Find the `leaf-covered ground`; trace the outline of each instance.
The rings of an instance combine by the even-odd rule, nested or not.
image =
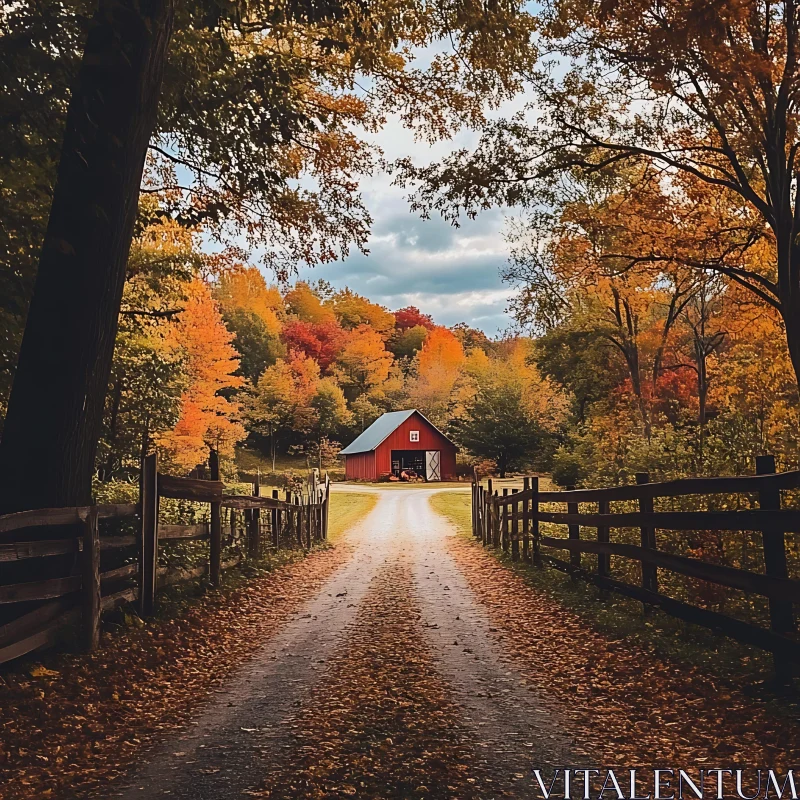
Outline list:
[[[585,622],[544,593],[528,585],[523,578],[467,536],[450,537],[450,549],[476,596],[488,611],[513,665],[535,685],[560,702],[577,735],[591,730],[590,745],[606,766],[628,766],[640,764],[687,764],[699,767],[734,763],[751,766],[792,766],[800,752],[800,722],[697,668],[659,657],[622,637],[616,639],[593,630]]]
[[[390,563],[379,572],[359,608],[358,616],[327,670],[326,680],[310,697],[295,724],[293,755],[276,773],[268,777],[261,795],[274,798],[344,798],[353,796],[375,798],[448,797],[475,798],[488,796],[482,785],[487,778],[474,770],[475,758],[469,733],[459,720],[459,710],[434,665],[432,654],[420,634],[419,611],[413,600],[414,587],[409,565],[401,560]]]
[[[452,527],[432,512],[428,503],[429,489],[380,492],[379,508],[349,534],[352,557],[291,620],[222,688],[182,734],[174,737],[103,797],[135,798],[167,794],[177,800],[220,799],[242,796],[333,798],[355,795],[366,798],[531,797],[530,765],[563,764],[573,742],[559,732],[558,712],[504,664],[483,613],[445,549]]]
[[[707,671],[659,656],[625,637],[601,633],[492,555],[431,510],[428,490],[380,492],[379,507],[334,550],[320,551],[237,590],[208,595],[177,619],[119,633],[92,657],[52,656],[35,672],[8,674],[0,689],[2,708],[0,796],[5,800],[81,798],[95,788],[102,797],[150,797],[164,793],[187,800],[241,796],[313,800],[349,798],[465,798],[534,797],[529,771],[536,766],[586,763],[623,767],[655,764],[717,767],[721,764],[791,766],[800,750],[800,725]],[[127,779],[107,788],[107,782],[124,773]]]
[[[126,771],[134,759],[140,761],[150,745],[176,730],[219,684],[282,624],[288,615],[309,598],[349,555],[346,547],[316,551],[302,560],[286,565],[235,590],[207,594],[177,619],[159,621],[113,635],[107,635],[100,650],[91,656],[49,655],[40,666],[0,675],[0,796],[5,800],[80,796],[94,786],[104,784]]]

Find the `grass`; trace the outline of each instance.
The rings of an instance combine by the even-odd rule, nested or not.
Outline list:
[[[269,456],[249,448],[238,448],[236,452],[235,461],[237,468],[241,473],[254,473],[259,470],[265,474],[273,473],[272,461]],[[283,454],[277,454],[274,473],[279,474],[291,471],[302,476],[307,476],[317,465],[312,463],[310,469],[304,455],[294,456]],[[343,462],[323,468],[322,472],[328,471],[333,479],[335,475],[344,473],[344,466]]]
[[[347,492],[338,493],[334,490],[330,497],[329,520],[329,540],[334,541],[371,512],[378,501],[378,496],[374,494]]]
[[[471,534],[471,508],[470,497],[469,493],[441,492],[431,496],[430,503],[433,509],[454,523],[460,532],[469,535]]]
[[[597,588],[581,581],[577,581],[555,569],[540,569],[523,562],[514,562],[500,551],[489,550],[495,558],[521,576],[528,584],[579,616],[585,624],[605,635],[617,639],[624,639],[660,657],[683,662],[760,693],[770,681],[772,671],[771,656],[763,651],[751,648],[701,627],[687,624],[656,609],[645,615],[639,602],[614,594],[602,599]],[[473,542],[471,528],[471,504],[469,495],[449,492],[431,496],[431,506],[452,522],[463,536]]]

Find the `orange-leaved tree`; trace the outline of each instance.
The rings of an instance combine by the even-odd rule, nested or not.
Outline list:
[[[542,48],[554,55],[529,76],[537,91],[528,113],[487,125],[474,152],[461,151],[437,164],[420,168],[407,159],[402,165],[404,179],[422,183],[415,203],[424,210],[437,208],[447,215],[473,214],[494,204],[549,206],[569,194],[575,177],[595,177],[622,165],[649,163],[669,181],[693,180],[740,211],[729,226],[722,219],[714,231],[718,240],[690,261],[696,271],[724,275],[775,309],[781,317],[796,382],[800,383],[800,106],[800,5],[796,2],[643,0],[546,0],[538,7]],[[759,238],[769,243],[770,259],[743,265],[740,253]],[[661,252],[640,254],[660,259]]]
[[[695,271],[677,258],[655,262],[626,255],[632,253],[651,253],[655,243],[668,238],[675,239],[673,202],[658,180],[646,170],[627,170],[597,183],[587,181],[571,199],[543,217],[533,216],[528,224],[516,227],[515,246],[505,279],[521,287],[514,306],[518,321],[548,331],[568,322],[573,330],[585,331],[606,342],[628,373],[626,391],[636,405],[645,436],[649,439],[652,427],[651,406],[666,383],[675,382],[666,374],[678,368],[678,361],[673,355],[676,329],[688,304],[696,297],[700,282]]]
[[[448,417],[448,409],[453,395],[453,391],[460,376],[465,360],[465,355],[461,344],[451,331],[444,327],[438,326],[429,332],[421,349],[416,357],[416,376],[413,380],[410,389],[410,398],[413,404],[429,417],[436,424],[443,424]]]
[[[225,391],[239,388],[244,380],[234,374],[238,367],[238,356],[231,343],[232,336],[226,328],[208,285],[200,279],[195,279],[188,287],[186,304],[172,331],[176,344],[185,351],[189,385],[182,395],[180,418],[173,429],[160,437],[159,446],[165,457],[177,468],[187,472],[207,459],[209,447],[232,458],[234,445],[245,437],[245,430],[239,420],[239,405],[223,396]]]
[[[240,309],[256,315],[263,323],[269,333],[274,336],[279,336],[281,328],[281,318],[284,314],[284,301],[278,287],[267,285],[261,271],[254,267],[240,267],[222,273],[215,293],[215,297],[223,309]]]
[[[305,281],[299,281],[285,294],[285,302],[288,309],[300,321],[317,324],[337,321],[333,309],[330,304],[324,303],[317,292]]]

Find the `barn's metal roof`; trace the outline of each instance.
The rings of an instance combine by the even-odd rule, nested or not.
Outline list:
[[[415,413],[415,409],[402,411],[390,412],[385,413],[360,434],[353,442],[341,451],[341,455],[347,455],[372,451],[378,447],[392,432]]]
[[[403,423],[413,415],[417,413],[437,431],[442,433],[420,413],[415,409],[401,411],[389,412],[382,415],[365,430],[349,445],[341,451],[339,455],[351,455],[373,451],[395,430]]]

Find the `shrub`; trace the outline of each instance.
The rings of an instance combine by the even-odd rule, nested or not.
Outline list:
[[[552,478],[553,482],[562,487],[581,484],[587,477],[587,470],[585,465],[579,455],[564,448],[560,447],[553,456],[552,467]]]

